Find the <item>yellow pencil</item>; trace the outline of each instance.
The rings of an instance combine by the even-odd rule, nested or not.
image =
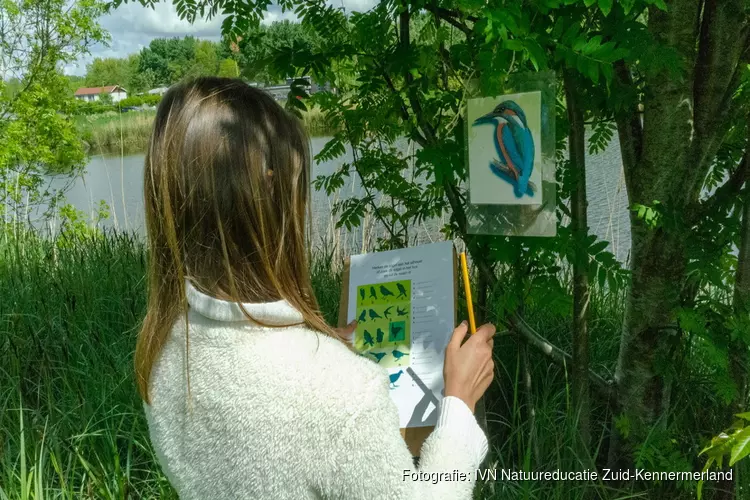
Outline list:
[[[460,256],[461,265],[468,311],[470,331],[472,335],[476,333],[476,329],[470,285],[466,255],[463,251]]]

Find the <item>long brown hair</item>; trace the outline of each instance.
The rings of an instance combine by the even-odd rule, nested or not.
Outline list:
[[[142,398],[150,404],[148,386],[152,368],[180,313],[187,315],[185,280],[189,279],[202,292],[237,302],[269,302],[285,299],[302,314],[306,326],[329,335],[333,333],[320,314],[310,282],[305,218],[309,216],[310,170],[309,140],[299,120],[289,114],[267,94],[239,80],[212,77],[195,79],[170,88],[159,105],[145,162],[144,189],[149,252],[148,277],[149,292],[147,313],[137,341],[135,365],[138,388]],[[261,323],[254,319],[242,308],[249,320]],[[186,334],[186,347],[189,351],[189,340]]]

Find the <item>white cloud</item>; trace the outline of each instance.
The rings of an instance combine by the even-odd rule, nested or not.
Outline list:
[[[124,4],[99,20],[102,27],[110,33],[111,39],[109,46],[98,44],[90,48],[90,54],[65,67],[65,74],[85,75],[86,65],[96,58],[116,57],[120,58],[138,52],[156,38],[193,36],[198,38],[216,41],[220,40],[221,24],[224,16],[219,15],[210,20],[198,19],[192,24],[180,19],[173,4],[168,0],[156,4],[153,9],[131,0],[131,3]],[[364,11],[374,6],[377,0],[327,0],[331,5],[343,6],[347,12]],[[292,11],[282,12],[278,6],[271,5],[263,21],[266,25],[276,21],[298,19]]]

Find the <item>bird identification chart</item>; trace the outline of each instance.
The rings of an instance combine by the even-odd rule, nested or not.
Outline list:
[[[444,352],[455,325],[454,252],[452,242],[441,242],[412,248],[351,256],[349,268],[348,300],[347,323],[355,319],[359,322],[354,337],[354,346],[364,356],[384,367],[388,373],[392,398],[399,411],[401,428],[435,426],[437,419],[437,409],[442,398]]]

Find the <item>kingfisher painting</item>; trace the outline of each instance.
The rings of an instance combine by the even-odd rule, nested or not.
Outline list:
[[[489,163],[489,168],[493,174],[511,185],[516,198],[527,196],[533,197],[536,191],[536,185],[530,181],[534,166],[535,147],[532,133],[528,125],[525,113],[521,107],[514,100],[505,100],[500,103],[490,112],[474,120],[473,126],[484,125],[491,125],[495,127],[494,144],[497,156]]]

